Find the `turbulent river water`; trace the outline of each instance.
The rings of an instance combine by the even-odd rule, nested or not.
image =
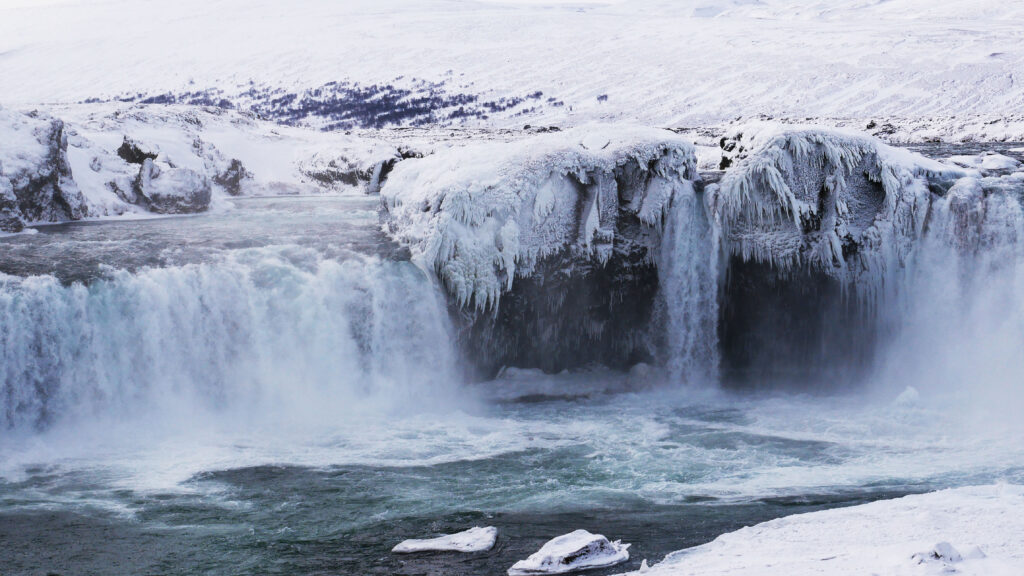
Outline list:
[[[688,359],[665,370],[641,367],[624,374],[597,368],[554,375],[508,369],[491,382],[464,382],[446,303],[432,281],[378,231],[375,198],[238,199],[229,210],[194,217],[42,227],[39,233],[0,240],[0,574],[500,574],[552,537],[580,528],[632,543],[630,564],[596,574],[614,573],[772,517],[949,486],[1000,481],[1024,482],[1024,445],[1004,389],[1020,342],[1019,305],[985,298],[972,318],[1010,318],[1002,333],[985,325],[993,347],[916,336],[880,361],[872,382],[819,395],[663,385]],[[500,529],[497,548],[483,554],[394,556],[389,549],[401,540],[462,530],[490,524]],[[920,334],[934,333],[935,319],[910,305],[905,322]],[[947,321],[952,304],[940,289],[933,299]],[[947,362],[959,350],[970,350],[970,358]]]

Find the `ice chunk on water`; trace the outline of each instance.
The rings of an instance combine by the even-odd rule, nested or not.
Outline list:
[[[412,539],[403,541],[392,549],[392,553],[409,553],[435,551],[471,553],[490,550],[495,544],[498,531],[496,527],[474,527],[468,530],[454,534],[442,536],[430,539]]]
[[[611,542],[602,535],[596,535],[581,529],[553,539],[545,544],[541,549],[524,560],[518,562],[507,571],[510,576],[523,576],[547,574],[561,574],[617,565],[629,559],[628,548],[630,544],[623,544],[619,541]]]
[[[993,152],[986,152],[978,155],[961,155],[953,156],[948,159],[950,163],[966,168],[978,169],[984,172],[993,172],[1008,173],[1021,169],[1022,163],[1014,158],[1001,154]]]

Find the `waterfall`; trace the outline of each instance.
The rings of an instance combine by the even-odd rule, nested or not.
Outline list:
[[[719,364],[719,347],[717,327],[719,306],[718,293],[719,234],[707,217],[702,194],[692,193],[678,193],[674,197],[666,218],[658,267],[663,325],[665,329],[666,365],[671,379],[676,382],[695,383],[716,381]]]
[[[898,296],[886,306],[887,321],[892,334],[880,351],[876,379],[890,386],[912,385],[923,391],[963,395],[966,404],[986,406],[988,420],[996,417],[992,412],[1024,409],[1024,360],[1019,353],[1024,347],[1024,220],[1019,186],[1000,186],[1006,181],[966,178],[933,203],[928,231],[918,242],[912,265],[896,279]]]
[[[342,418],[346,411],[361,410],[370,402],[425,402],[442,397],[453,379],[455,356],[451,348],[446,308],[424,273],[408,263],[361,256],[341,261],[324,259],[311,249],[283,246],[235,251],[214,262],[131,272],[118,270],[99,282],[64,285],[51,276],[19,277],[0,275],[0,429],[41,428],[67,418],[128,415],[140,411],[192,413],[197,410],[222,411],[238,408],[249,413],[311,411]]]

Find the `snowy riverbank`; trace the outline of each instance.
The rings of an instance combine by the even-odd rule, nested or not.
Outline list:
[[[650,569],[632,573],[648,576],[668,576],[756,574],[760,576],[851,575],[876,574],[890,576],[957,574],[983,576],[1012,576],[1020,574],[1024,563],[1024,487],[1015,485],[992,485],[954,489],[849,507],[785,517],[723,535],[710,543],[673,554]]]

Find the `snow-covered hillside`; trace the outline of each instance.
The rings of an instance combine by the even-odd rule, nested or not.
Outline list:
[[[811,119],[863,128],[871,121],[893,138],[1024,139],[1024,38],[1024,3],[999,1],[855,0],[702,0],[528,1],[418,0],[178,1],[131,0],[27,2],[10,0],[0,4],[0,101],[10,106],[128,97],[140,100],[230,103],[293,122],[324,126],[376,126],[414,123],[489,126],[555,123],[565,126],[592,120],[628,120],[652,125],[686,127],[723,124],[739,117]]]

